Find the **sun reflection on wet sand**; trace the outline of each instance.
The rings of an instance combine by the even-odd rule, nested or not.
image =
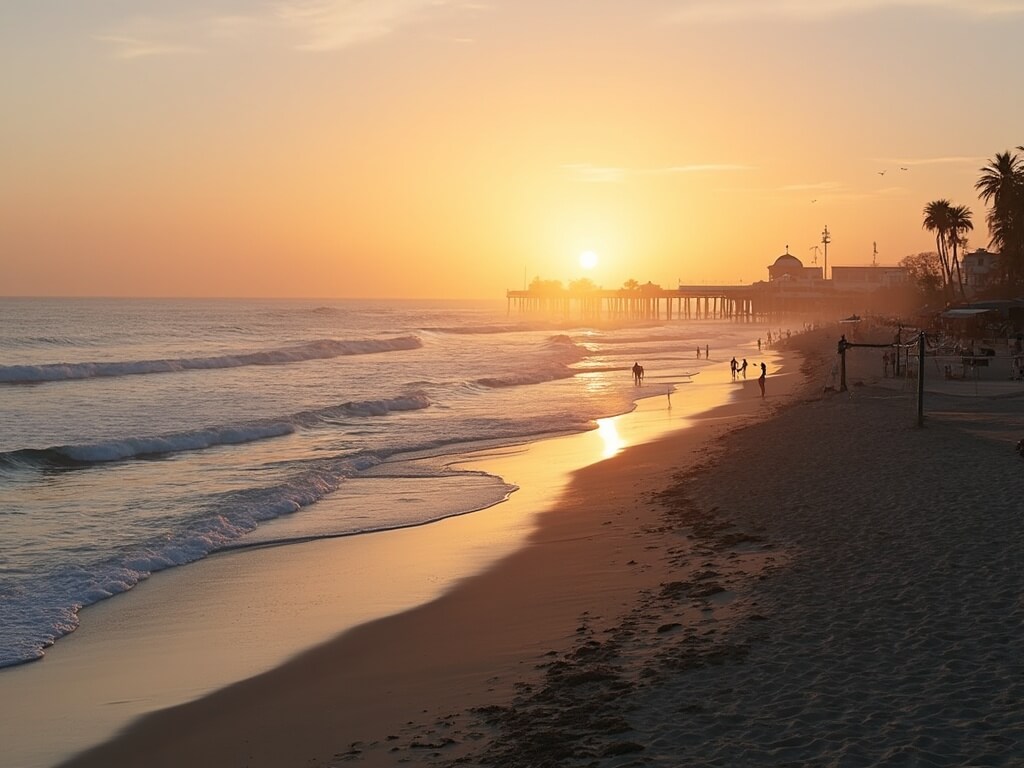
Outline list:
[[[626,445],[619,435],[616,426],[616,418],[598,419],[598,433],[603,443],[602,458],[607,459],[617,454]]]

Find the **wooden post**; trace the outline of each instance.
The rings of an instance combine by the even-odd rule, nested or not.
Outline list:
[[[917,398],[917,407],[918,411],[917,418],[917,427],[923,427],[924,421],[923,399],[924,395],[925,344],[925,334],[923,331],[919,334],[918,353],[918,375]]]
[[[844,334],[838,344],[838,348],[841,358],[841,364],[840,368],[841,372],[840,385],[840,391],[843,392],[847,391],[846,374],[846,356],[847,342]]]

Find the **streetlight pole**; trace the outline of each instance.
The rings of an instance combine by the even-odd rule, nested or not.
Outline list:
[[[822,233],[822,242],[824,246],[824,280],[828,280],[827,258],[828,250],[828,245],[831,241],[830,234],[826,225]]]

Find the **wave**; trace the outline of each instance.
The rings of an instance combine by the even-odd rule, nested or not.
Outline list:
[[[491,389],[520,386],[535,384],[573,377],[577,372],[564,365],[558,365],[520,371],[499,376],[484,377],[474,380],[474,384]]]
[[[489,388],[500,388],[534,384],[572,377],[577,373],[571,366],[586,358],[588,353],[584,346],[575,342],[567,335],[561,334],[550,337],[544,342],[543,346],[549,358],[543,362],[535,363],[528,367],[519,366],[515,370],[476,379],[472,383]]]
[[[507,325],[450,326],[428,327],[422,331],[442,334],[463,335],[479,335],[500,334],[522,332],[537,330],[537,326],[528,324],[510,324]]]
[[[78,627],[80,608],[129,590],[155,572],[197,561],[235,541],[265,521],[295,512],[316,502],[339,488],[346,479],[380,462],[373,455],[324,461],[287,481],[270,487],[228,492],[210,500],[215,513],[188,528],[170,531],[159,538],[99,562],[63,565],[51,577],[51,588],[11,590],[10,599],[0,602],[0,623],[13,629],[14,637],[10,647],[0,648],[0,668],[42,658],[45,648]]]
[[[421,340],[415,336],[402,336],[383,340],[341,340],[323,339],[296,345],[257,352],[207,357],[112,362],[57,363],[53,364],[0,366],[0,383],[38,383],[108,377],[230,368],[259,365],[280,365],[318,359],[416,349],[422,346]]]
[[[221,426],[155,436],[122,438],[83,444],[57,446],[41,449],[22,449],[0,453],[0,467],[23,468],[69,468],[141,458],[154,457],[205,449],[221,445],[237,445],[291,434],[299,427],[310,428],[348,417],[379,417],[394,412],[414,410],[429,407],[430,402],[423,394],[411,394],[391,399],[346,403],[300,412],[279,420],[254,422],[239,425]]]
[[[693,346],[697,343],[695,334],[691,332],[686,334],[668,334],[649,336],[602,336],[589,339],[604,345],[612,346],[657,343],[678,343]]]
[[[57,347],[90,345],[94,342],[68,336],[38,336],[34,337],[22,337],[0,338],[0,348],[33,348],[51,346]]]

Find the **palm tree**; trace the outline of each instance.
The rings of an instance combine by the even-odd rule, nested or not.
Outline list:
[[[992,205],[986,217],[992,239],[990,244],[1000,252],[1004,279],[1012,283],[1020,279],[1024,270],[1024,161],[1017,154],[1006,151],[995,155],[992,161],[980,170],[982,175],[974,185],[982,201]],[[1024,151],[1024,147],[1018,147],[1018,151]]]
[[[973,230],[972,213],[968,207],[963,205],[950,207],[948,214],[948,230],[947,234],[949,245],[951,249],[951,266],[955,268],[957,282],[961,299],[966,299],[958,254],[958,246],[965,241],[965,233]]]
[[[940,199],[928,203],[924,209],[923,227],[927,230],[935,233],[936,243],[936,250],[942,267],[944,295],[948,302],[951,297],[952,273],[949,261],[948,252],[949,234],[951,226],[951,212],[953,207],[948,199]]]

